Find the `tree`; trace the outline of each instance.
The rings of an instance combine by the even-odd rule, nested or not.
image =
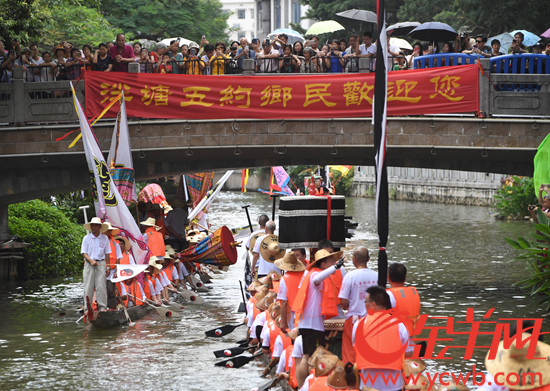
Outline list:
[[[223,12],[221,3],[217,0],[104,0],[101,7],[107,20],[122,29],[124,33],[133,33],[136,38],[141,39],[158,40],[171,37],[181,37],[199,42],[203,34],[211,42],[227,39],[226,31],[228,27],[227,22],[229,15]]]
[[[15,39],[22,43],[27,43],[34,39],[42,36],[45,32],[45,27],[50,17],[50,13],[44,1],[40,0],[26,0],[20,1],[0,0],[0,8],[3,20],[0,24],[0,38],[4,40],[7,44],[7,49],[11,48],[11,42]]]

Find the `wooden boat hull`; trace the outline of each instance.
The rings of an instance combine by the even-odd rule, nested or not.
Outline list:
[[[124,310],[116,310],[118,311],[96,312],[94,315],[94,320],[90,322],[96,327],[104,329],[109,328],[117,327],[123,325],[128,324],[128,322],[125,315]],[[135,306],[127,309],[128,314],[133,323],[134,322],[139,319],[146,315],[153,308],[147,305],[143,305],[141,306]]]

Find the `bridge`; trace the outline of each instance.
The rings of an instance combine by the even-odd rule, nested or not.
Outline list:
[[[335,164],[372,165],[374,157],[374,137],[370,118],[330,118],[299,120],[158,120],[130,119],[129,125],[137,180],[142,180],[205,170],[286,165],[318,165]],[[431,168],[523,175],[533,175],[533,155],[537,147],[550,131],[550,120],[544,118],[550,111],[550,75],[518,74],[491,74],[489,60],[481,59],[486,74],[479,76],[479,108],[485,117],[446,115],[407,117],[390,117],[388,123],[388,166]],[[69,82],[24,83],[22,74],[16,68],[14,84],[0,84],[0,121],[8,124],[0,127],[0,222],[0,238],[6,236],[7,204],[83,189],[90,185],[82,142],[69,149],[73,136],[60,142],[55,139],[78,127],[72,98],[31,99],[32,93],[48,91],[67,91]],[[93,126],[103,151],[108,152],[113,130],[112,121],[103,121]],[[498,90],[491,85],[538,85],[539,92]],[[83,102],[84,82],[77,85],[77,97]],[[362,60],[363,69],[368,68]]]

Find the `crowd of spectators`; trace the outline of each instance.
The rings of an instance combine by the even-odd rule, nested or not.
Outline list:
[[[69,42],[62,42],[51,50],[40,53],[36,43],[22,48],[18,41],[12,42],[12,50],[6,51],[0,40],[0,82],[11,83],[13,68],[23,68],[25,81],[79,80],[85,70],[109,72],[128,72],[128,63],[139,62],[141,73],[165,73],[199,75],[237,74],[242,72],[244,59],[254,59],[255,73],[335,73],[359,71],[359,58],[372,58],[371,71],[375,68],[376,45],[371,32],[367,31],[360,36],[354,33],[347,38],[334,39],[322,45],[316,35],[302,43],[298,41],[291,45],[288,36],[284,34],[262,40],[255,38],[249,43],[246,38],[231,42],[228,48],[221,40],[212,45],[203,35],[200,43],[180,44],[180,40],[174,40],[168,45],[159,42],[154,50],[150,50],[138,42],[127,44],[125,34],[118,34],[114,42],[101,43],[95,50],[89,44],[77,49]],[[405,70],[412,67],[416,57],[437,53],[464,53],[487,58],[502,55],[500,49],[501,43],[495,39],[488,43],[486,35],[478,35],[474,40],[468,27],[464,26],[460,30],[454,42],[416,42],[411,52],[391,44],[388,34],[388,68],[393,71]],[[514,38],[508,53],[542,53],[550,56],[550,41],[527,48],[523,45],[524,35],[519,31]]]

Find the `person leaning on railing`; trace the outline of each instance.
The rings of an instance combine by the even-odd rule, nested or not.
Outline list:
[[[205,63],[198,55],[199,47],[195,44],[191,44],[189,50],[189,56],[188,60],[185,65],[187,74],[192,75],[198,75],[203,74],[205,67]]]
[[[168,53],[164,53],[162,57],[157,64],[156,70],[156,74],[157,73],[161,74],[172,73],[173,66],[169,64],[170,62],[170,57]]]
[[[303,55],[304,59],[301,63],[300,68],[300,73],[318,73],[318,67],[317,65],[318,59],[313,57],[315,53],[311,47],[305,47],[303,50]]]
[[[104,43],[100,43],[97,50],[95,52],[93,57],[92,62],[96,71],[101,71],[108,72],[112,71],[113,63],[111,57],[108,53],[107,45]]]
[[[257,56],[259,64],[258,65],[258,69],[259,73],[274,73],[278,72],[278,65],[279,51],[273,47],[269,39],[265,39],[267,40],[262,41],[262,50]]]
[[[227,63],[229,59],[229,55],[225,54],[226,50],[226,47],[224,43],[220,41],[218,41],[215,46],[215,50],[209,60],[211,68],[211,75],[224,75],[225,73],[226,61]]]
[[[176,74],[185,74],[186,71],[185,66],[186,61],[187,63],[188,57],[188,51],[189,47],[187,44],[183,44],[180,49],[182,51],[179,53],[174,57],[171,59],[176,62],[172,62],[173,68],[173,73]]]
[[[284,48],[283,57],[279,59],[279,69],[280,73],[294,73],[300,68],[301,62],[297,55],[292,54],[292,46],[288,43]]]
[[[140,66],[140,73],[153,73],[154,71],[153,66],[154,62],[153,58],[149,56],[149,52],[147,48],[142,48],[140,51],[140,58],[139,62]]]

